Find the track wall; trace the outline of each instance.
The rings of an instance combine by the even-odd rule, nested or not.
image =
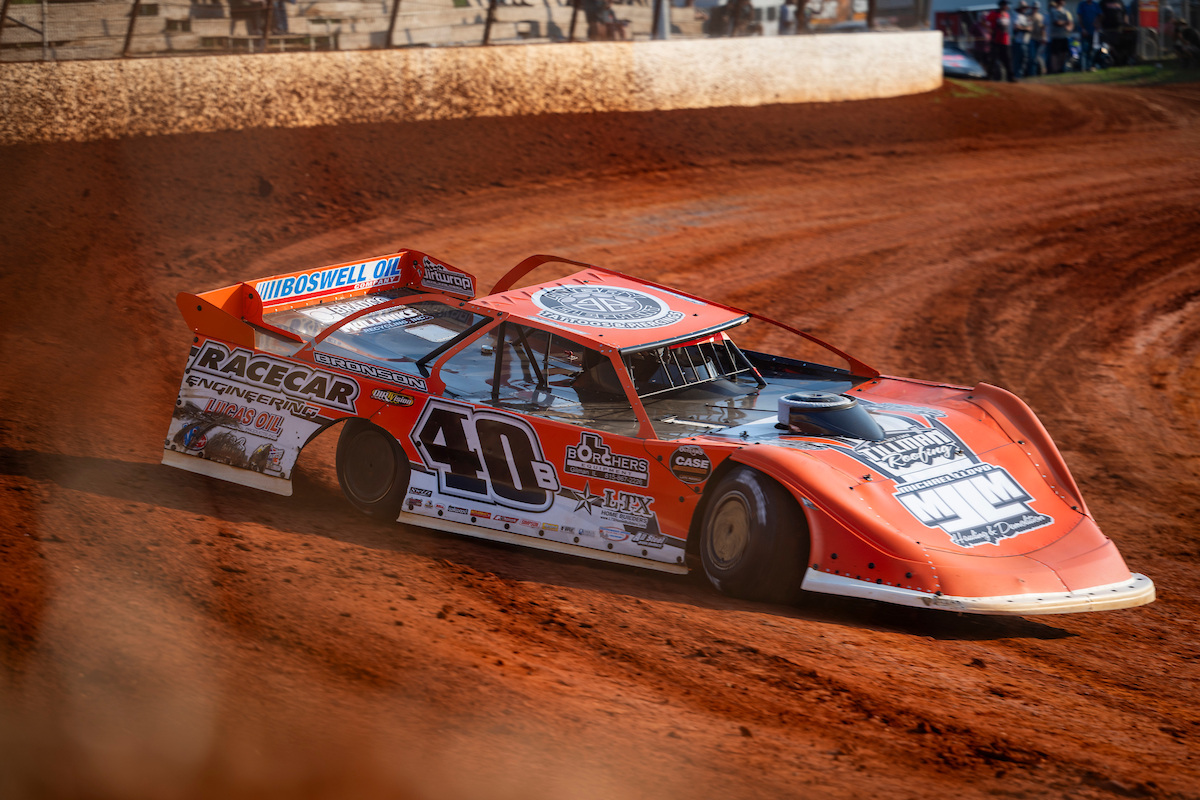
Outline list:
[[[925,31],[626,43],[557,44],[530,46],[419,49],[19,64],[0,66],[0,144],[100,139],[266,127],[291,127],[472,117],[608,111],[634,111],[850,100],[893,96],[933,90],[942,83],[940,31]]]

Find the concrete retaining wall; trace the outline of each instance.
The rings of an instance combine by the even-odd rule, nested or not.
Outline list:
[[[941,33],[926,31],[629,43],[604,43],[174,58],[0,65],[0,143],[69,141],[266,127],[298,127],[352,123],[604,111],[637,111],[865,99],[929,91],[941,85]]]

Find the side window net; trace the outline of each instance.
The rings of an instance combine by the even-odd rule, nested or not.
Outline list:
[[[639,397],[645,398],[719,380],[736,381],[740,378],[753,380],[759,386],[765,385],[747,358],[733,342],[721,334],[708,340],[628,354],[624,358]]]

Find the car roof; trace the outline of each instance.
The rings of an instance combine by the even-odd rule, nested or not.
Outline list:
[[[576,339],[587,339],[598,349],[617,348],[624,352],[634,352],[694,339],[736,326],[750,319],[745,312],[707,301],[648,282],[598,269],[585,269],[561,279],[505,291],[476,299],[473,303],[482,307],[571,332]]]

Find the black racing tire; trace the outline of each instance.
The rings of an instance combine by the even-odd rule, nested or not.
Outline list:
[[[777,482],[750,467],[737,466],[720,480],[706,506],[701,528],[699,546],[704,572],[713,586],[724,594],[746,599],[785,603],[797,602],[810,550],[808,527],[803,511],[792,495]]]
[[[336,465],[337,476],[343,492],[352,505],[368,516],[394,522],[403,507],[410,476],[410,470],[405,453],[395,438],[382,429],[362,419],[351,419],[343,426],[337,446]]]

